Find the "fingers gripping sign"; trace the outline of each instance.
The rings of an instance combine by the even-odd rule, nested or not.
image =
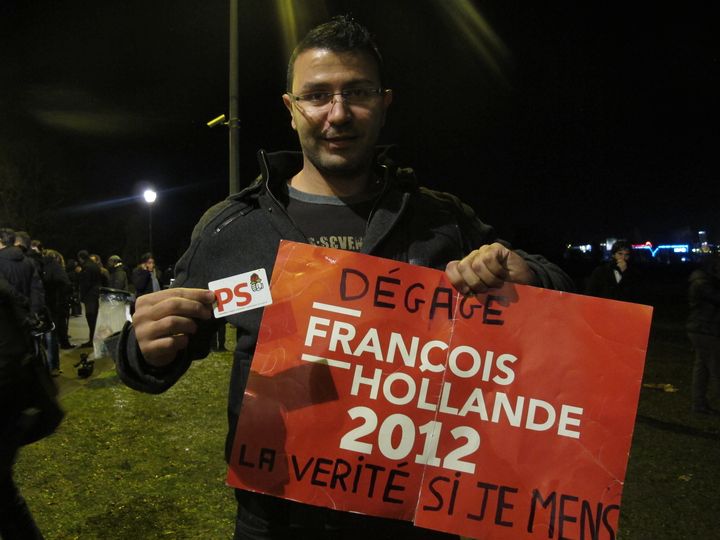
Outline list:
[[[138,297],[133,323],[138,344],[145,360],[151,365],[159,367],[169,364],[175,357],[177,352],[187,347],[189,336],[197,331],[197,320],[209,320],[212,316],[212,306],[216,296],[211,291],[203,289],[175,288],[160,291]]]
[[[450,261],[446,268],[446,273],[450,281],[457,290],[463,294],[483,293],[492,288],[499,288],[506,282],[529,284],[533,282],[534,274],[523,258],[513,251],[498,242],[484,245],[470,253],[461,260]]]

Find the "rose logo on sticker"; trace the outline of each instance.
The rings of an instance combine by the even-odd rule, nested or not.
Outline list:
[[[255,292],[262,290],[264,287],[262,280],[258,274],[257,273],[253,273],[250,277],[250,282],[251,290]]]

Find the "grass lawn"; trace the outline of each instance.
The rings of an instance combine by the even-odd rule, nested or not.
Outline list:
[[[61,399],[67,415],[59,430],[51,437],[22,449],[14,474],[47,540],[92,539],[226,539],[232,537],[235,504],[231,490],[224,485],[226,467],[223,457],[224,438],[226,430],[226,403],[231,354],[224,353],[195,364],[181,381],[164,394],[156,396],[138,393],[124,386],[112,370]]]
[[[223,450],[226,419],[225,410],[231,353],[223,353],[196,364],[174,388],[159,396],[143,395],[122,386],[112,370],[62,398],[68,416],[57,433],[48,439],[22,449],[15,475],[47,539],[231,539],[235,506],[231,490],[224,485],[225,468]],[[642,391],[622,506],[619,537],[624,540],[703,539],[720,538],[717,522],[720,512],[720,419],[691,415],[689,398],[692,352],[682,329],[683,314],[676,312],[677,298],[657,302],[644,383],[670,383],[680,391],[671,393],[645,387]]]

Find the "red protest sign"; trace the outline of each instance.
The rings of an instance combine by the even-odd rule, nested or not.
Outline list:
[[[355,253],[282,242],[271,282],[274,304],[266,308],[234,441],[228,475],[228,484],[315,505],[410,521],[420,526],[486,539],[549,538],[614,538],[652,311],[648,307],[511,284],[482,296],[460,297],[442,272]]]

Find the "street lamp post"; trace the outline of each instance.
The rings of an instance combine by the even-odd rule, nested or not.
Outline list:
[[[152,189],[146,189],[143,194],[144,199],[148,205],[148,213],[149,217],[148,221],[149,235],[149,252],[153,254],[152,239],[152,207],[157,198],[157,193]]]

